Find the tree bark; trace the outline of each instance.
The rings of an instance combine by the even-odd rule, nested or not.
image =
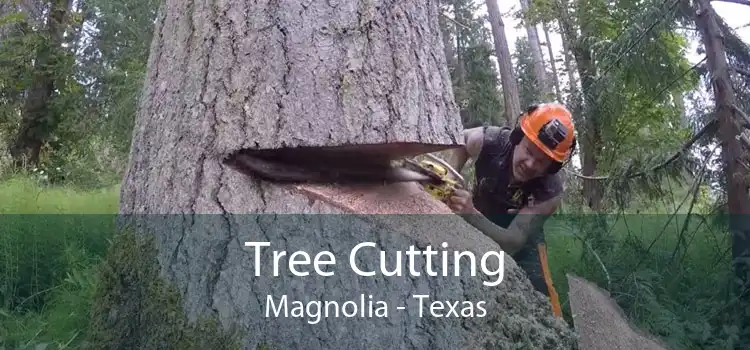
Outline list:
[[[516,78],[513,73],[511,57],[504,29],[504,24],[500,12],[497,0],[486,0],[488,15],[492,30],[494,41],[495,50],[499,68],[503,90],[505,113],[505,117],[507,122],[510,126],[514,125],[517,117],[521,114],[520,97]]]
[[[206,183],[217,184],[224,171],[215,161],[241,149],[273,149],[283,147],[385,144],[389,151],[396,148],[393,158],[453,147],[463,142],[460,136],[461,127],[443,52],[435,6],[383,2],[349,8],[330,8],[326,5],[268,4],[265,8],[245,7],[242,2],[226,2],[216,10],[196,2],[170,0],[159,25],[151,50],[148,75],[132,144],[132,168],[128,173],[123,190],[123,210],[152,213],[193,211],[198,212],[216,212],[221,210],[213,201],[199,202],[196,207],[186,206],[183,195],[173,189],[198,191]],[[189,168],[193,178],[178,181],[172,178]],[[151,181],[149,191],[137,184]],[[187,17],[177,15],[182,8],[189,10]],[[240,14],[248,10],[248,21]]]
[[[748,173],[742,163],[746,164],[750,159],[738,138],[742,132],[736,110],[737,103],[731,81],[721,30],[717,22],[717,16],[708,0],[697,0],[696,25],[701,35],[706,54],[707,67],[711,77],[711,84],[715,100],[719,139],[722,145],[722,154],[726,179],[727,209],[729,216],[729,229],[732,236],[732,253],[734,276],[737,282],[735,291],[740,304],[736,305],[738,325],[742,335],[739,344],[746,344],[750,340],[746,331],[750,326],[750,320],[746,311],[750,305],[750,268],[747,261],[750,256],[750,222],[747,218],[750,213],[750,185],[747,181]]]
[[[451,214],[446,206],[430,197],[415,183],[367,187],[288,185],[268,182],[234,171],[222,163],[225,156],[243,148],[278,150],[301,146],[321,148],[346,145],[395,157],[448,148],[460,144],[461,123],[454,101],[440,34],[437,3],[412,0],[350,3],[333,6],[326,2],[273,2],[263,5],[231,0],[213,4],[187,0],[167,0],[157,20],[143,96],[134,129],[130,163],[123,182],[121,200],[122,226],[129,225],[140,235],[153,236],[162,273],[181,293],[187,318],[192,321],[212,314],[225,326],[239,326],[244,349],[264,344],[273,348],[348,349],[370,344],[385,348],[447,348],[512,347],[515,342],[526,341],[534,347],[555,343],[560,348],[572,348],[575,340],[563,321],[555,319],[545,298],[535,292],[511,258],[505,258],[505,281],[496,288],[487,288],[467,270],[458,277],[361,277],[347,269],[349,253],[357,243],[372,241],[388,255],[414,247],[437,246],[446,241],[451,249],[485,252],[499,247],[455,215],[421,216],[305,215],[310,214]],[[276,305],[284,294],[292,301],[339,301],[388,301],[388,317],[324,317],[316,325],[307,317],[277,317],[268,309],[267,296],[274,297]],[[283,264],[279,276],[273,276],[271,250],[304,251],[312,256],[324,249],[335,253],[335,276],[321,277],[313,271],[306,277],[293,276]],[[484,318],[437,318],[421,315],[415,293],[449,301],[486,300],[488,313]],[[271,241],[271,247],[262,248],[261,276],[255,276],[255,251],[243,244],[250,241]],[[365,247],[359,264],[378,270],[377,250]],[[128,303],[108,305],[118,322],[125,322]],[[134,325],[127,338],[133,341],[141,330]],[[414,267],[424,276],[426,267],[419,261]],[[508,326],[509,331],[497,332],[497,324]]]

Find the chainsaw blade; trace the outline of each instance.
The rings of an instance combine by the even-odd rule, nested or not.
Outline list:
[[[411,159],[404,159],[404,168],[411,170],[411,171],[419,173],[428,177],[429,178],[423,181],[429,181],[435,183],[440,183],[444,182],[443,178],[438,174],[425,168],[415,161]]]
[[[389,163],[375,162],[364,159],[359,160],[349,159],[345,161],[322,161],[318,162],[310,161],[298,164],[272,159],[268,159],[240,153],[225,162],[244,174],[273,182],[290,183],[337,184],[383,184],[397,182],[428,181],[432,179],[429,175],[402,167],[394,167]]]

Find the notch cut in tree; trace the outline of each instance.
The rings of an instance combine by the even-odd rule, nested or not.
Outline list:
[[[451,249],[477,252],[477,256],[500,248],[456,215],[426,215],[453,213],[412,182],[381,186],[318,186],[269,182],[234,171],[225,161],[228,156],[249,152],[301,157],[299,151],[349,151],[389,159],[455,147],[462,143],[460,118],[453,97],[438,25],[438,10],[436,2],[387,0],[343,3],[284,1],[256,3],[234,0],[209,3],[186,0],[168,0],[159,11],[141,106],[135,123],[130,162],[122,187],[121,206],[122,221],[140,236],[152,236],[162,276],[181,293],[187,320],[215,317],[225,326],[240,327],[244,348],[265,344],[280,348],[330,349],[363,347],[508,348],[523,342],[535,348],[566,349],[574,347],[574,337],[563,321],[555,318],[546,299],[536,292],[510,256],[493,264],[504,266],[504,283],[488,288],[464,266],[459,277],[425,277],[425,265],[416,264],[423,277],[361,277],[346,269],[347,254],[356,244],[371,241],[387,252],[447,243]],[[313,324],[306,318],[266,317],[266,297],[288,295],[291,300],[359,300],[360,293],[390,302],[389,318],[329,317]],[[271,250],[334,251],[339,262],[335,276],[253,274],[255,256],[243,243],[250,241],[272,242],[260,261],[272,263]],[[421,316],[412,296],[421,294],[453,302],[486,300],[486,317],[444,319]],[[128,332],[128,340],[152,335],[131,325],[140,312],[131,305],[148,305],[126,290],[119,290],[120,298],[99,315],[118,315],[114,318],[93,319],[107,332]],[[377,249],[366,248],[361,263],[376,270]],[[408,299],[408,312],[394,309]],[[143,339],[140,344],[156,344],[152,339]],[[372,217],[364,214],[394,214]],[[395,215],[412,213],[420,217]],[[326,213],[347,215],[306,215]]]

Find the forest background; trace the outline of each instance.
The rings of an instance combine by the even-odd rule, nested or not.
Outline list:
[[[738,210],[729,203],[748,203],[749,194],[730,191],[735,181],[747,181],[748,167],[729,177],[720,155],[731,150],[730,143],[744,140],[726,140],[716,127],[727,98],[711,88],[710,77],[730,81],[733,117],[739,120],[750,108],[750,1],[712,2],[723,38],[722,53],[704,48],[705,29],[694,10],[696,3],[684,0],[528,0],[514,1],[442,0],[440,18],[448,64],[464,127],[512,124],[525,106],[536,102],[561,101],[575,112],[580,144],[573,161],[566,168],[565,206],[546,226],[552,272],[567,317],[570,322],[565,272],[573,272],[606,288],[635,323],[677,349],[723,349],[748,340],[749,299],[743,274],[748,244],[730,235],[726,213]],[[0,5],[0,177],[0,241],[0,348],[73,348],[86,341],[97,284],[97,268],[106,254],[113,228],[104,223],[98,225],[39,220],[30,226],[13,214],[112,214],[118,211],[120,182],[127,165],[133,124],[137,112],[159,0],[7,0]],[[724,57],[729,66],[726,76],[706,65],[709,57]]]

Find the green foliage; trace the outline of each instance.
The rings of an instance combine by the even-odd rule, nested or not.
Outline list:
[[[659,337],[674,349],[724,349],[732,345],[734,336],[726,312],[733,302],[729,294],[729,243],[721,228],[712,224],[712,217],[705,215],[657,215],[647,214],[608,215],[597,218],[607,220],[612,246],[608,249],[596,249],[590,231],[597,226],[592,224],[596,217],[576,214],[557,216],[548,223],[548,243],[552,273],[566,316],[571,322],[565,273],[573,273],[589,280],[608,290],[630,318],[641,328]]]
[[[466,81],[465,85],[457,87],[459,92],[457,97],[466,101],[465,106],[465,111],[469,117],[462,122],[468,127],[476,125],[481,121],[482,124],[500,124],[505,121],[500,117],[503,115],[503,107],[500,97],[500,93],[497,87],[499,82],[497,72],[492,64],[490,56],[493,50],[487,46],[476,46],[464,49],[463,56],[466,60]]]
[[[106,213],[116,211],[117,192],[112,189],[87,193],[80,193],[66,188],[45,189],[27,179],[17,178],[0,184],[0,219],[3,233],[0,238],[0,307],[10,310],[41,310],[48,292],[61,282],[65,272],[74,267],[67,265],[69,258],[67,252],[76,251],[82,252],[86,255],[99,256],[105,251],[107,244],[105,232],[112,230],[111,222],[102,221],[97,217],[54,215],[61,213]],[[102,206],[101,200],[109,201],[110,206]]]
[[[113,227],[113,216],[87,215],[69,215],[74,214],[111,214],[117,212],[119,188],[82,192],[67,188],[44,188],[32,179],[17,177],[0,183],[0,226],[2,230],[0,237],[0,348],[33,349],[46,345],[47,349],[78,348],[86,338],[94,292],[97,281],[94,273],[96,265],[106,252]]]
[[[106,137],[116,151],[123,153],[128,151],[132,129],[137,109],[148,58],[157,10],[160,2],[156,0],[136,0],[124,2],[105,0],[94,0],[87,5],[98,14],[93,22],[97,32],[90,47],[83,69],[93,80],[88,86],[91,104],[99,113],[90,117],[96,120],[97,132]],[[80,121],[79,125],[93,121],[87,118]]]
[[[51,349],[78,348],[84,343],[87,336],[94,291],[97,281],[91,261],[96,255],[79,247],[78,249],[70,248],[65,251],[65,264],[54,267],[53,271],[61,273],[61,281],[45,293],[45,308],[37,312],[30,311],[23,313],[0,310],[0,348],[25,349],[37,349],[42,348]]]
[[[9,30],[0,42],[0,127],[4,134],[9,134],[15,131],[14,125],[18,122],[18,112],[24,103],[23,94],[25,89],[31,84],[33,69],[32,63],[36,55],[36,49],[43,41],[42,36],[18,30]],[[12,13],[0,18],[0,20],[12,23],[8,28],[26,28],[24,16],[20,13]]]
[[[118,189],[80,192],[72,189],[41,187],[30,179],[18,178],[0,184],[0,209],[3,231],[0,237],[0,326],[0,348],[27,349],[102,348],[118,334],[128,337],[126,313],[122,311],[116,319],[117,325],[110,324],[108,308],[117,305],[115,296],[125,291],[118,287],[123,278],[135,281],[144,293],[136,293],[145,308],[130,309],[139,322],[153,322],[148,331],[136,340],[147,348],[148,344],[162,344],[186,349],[229,348],[238,341],[232,332],[227,333],[211,319],[189,324],[182,313],[179,294],[159,277],[148,244],[134,244],[133,235],[124,234],[115,236],[112,244],[118,200]],[[79,215],[83,213],[104,215]],[[152,348],[165,348],[156,345]]]
[[[494,47],[490,31],[485,26],[487,18],[476,16],[476,12],[482,9],[484,5],[484,1],[468,0],[454,1],[452,8],[456,18],[460,20],[461,25],[450,22],[444,23],[449,34],[456,39],[452,43],[457,44],[454,48],[456,65],[452,72],[453,89],[455,99],[461,110],[462,122],[465,127],[470,127],[487,124],[504,124],[503,107],[499,85],[498,72],[493,61]]]
[[[674,101],[683,98],[685,93],[698,87],[698,76],[690,72],[691,66],[684,54],[688,45],[686,38],[676,32],[677,2],[619,0],[614,3],[598,0],[576,0],[568,4],[562,0],[534,1],[528,15],[532,21],[548,21],[555,20],[568,25],[571,31],[565,37],[574,49],[582,82],[583,107],[576,116],[581,151],[595,155],[595,174],[608,175],[611,181],[604,183],[604,207],[618,207],[609,204],[629,203],[630,192],[659,194],[661,189],[657,188],[665,183],[663,176],[668,175],[675,181],[688,173],[685,168],[690,164],[683,161],[670,163],[661,173],[630,179],[629,174],[652,169],[674,154],[693,133],[693,129],[685,121],[684,104]]]
[[[46,104],[49,114],[44,120],[43,133],[39,135],[43,143],[41,162],[35,168],[47,170],[62,168],[67,176],[53,179],[64,183],[90,187],[110,185],[121,177],[122,165],[114,167],[101,160],[104,153],[118,163],[127,156],[131,133],[145,73],[156,11],[160,3],[154,0],[121,2],[105,0],[87,1],[82,8],[71,7],[67,13],[69,20],[62,29],[73,35],[66,37],[62,46],[53,47],[47,27],[33,25],[38,19],[29,22],[22,12],[11,12],[0,19],[5,24],[3,40],[0,41],[0,141],[7,143],[14,139],[21,118],[28,117],[23,113],[24,91],[32,86],[33,79],[50,72],[56,90]],[[40,55],[46,51],[50,53],[49,65],[38,65]],[[88,38],[84,39],[81,35],[84,18]],[[12,169],[11,171],[28,172],[32,169]]]

